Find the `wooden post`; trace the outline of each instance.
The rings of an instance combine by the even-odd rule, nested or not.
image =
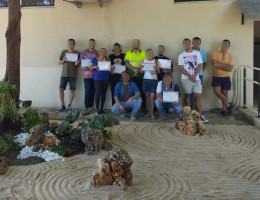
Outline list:
[[[20,1],[18,0],[8,0],[8,27],[5,35],[7,44],[7,57],[6,68],[6,72],[4,80],[10,83],[11,84],[16,86],[17,90],[16,95],[15,97],[17,101],[19,100],[20,92],[20,57],[21,35],[20,25],[21,19],[21,14]]]

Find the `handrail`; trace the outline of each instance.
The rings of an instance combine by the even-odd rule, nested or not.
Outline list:
[[[244,65],[241,67],[245,68],[254,69],[252,70],[260,71],[260,68],[252,67]]]
[[[249,109],[254,111],[258,113],[258,117],[260,117],[260,68],[253,67],[247,66],[243,65],[245,66],[241,66],[243,67],[243,85],[244,83],[243,89],[244,93],[243,100],[243,104],[245,108],[249,108]],[[247,97],[246,91],[247,93],[246,83],[247,81],[255,84],[258,86],[258,111],[257,111],[252,107],[246,104],[246,95]],[[259,75],[259,82],[256,81],[248,78],[246,76],[246,71],[247,69],[251,69],[255,71],[258,71]]]

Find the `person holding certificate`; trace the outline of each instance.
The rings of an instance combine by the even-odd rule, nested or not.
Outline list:
[[[125,65],[124,67],[124,62],[125,54],[121,53],[122,52],[121,47],[122,46],[118,43],[115,43],[113,47],[113,55],[112,53],[109,57],[112,65],[117,65],[116,66],[124,68],[123,71],[127,70],[126,69]],[[116,84],[119,82],[120,82],[121,74],[119,73],[117,73],[116,74],[115,69],[111,75],[110,73],[110,80],[109,78],[111,88],[112,100],[112,107],[115,103],[114,96],[114,92]]]
[[[159,112],[160,118],[159,116],[159,121],[165,120],[166,118],[166,111],[168,111],[170,107],[171,108],[173,109],[173,113],[176,115],[179,115],[183,108],[181,103],[180,100],[181,93],[180,92],[179,86],[173,82],[172,75],[173,74],[167,73],[165,74],[164,75],[163,80],[159,82],[156,91],[156,98],[155,103],[157,108]]]
[[[90,70],[90,64],[92,59],[97,57],[98,56],[98,52],[95,48],[96,44],[94,39],[90,39],[88,45],[89,48],[83,51],[80,56],[81,68],[83,73],[85,90],[85,98],[84,102],[85,108],[92,107],[93,107],[94,103],[95,93],[94,81],[93,76],[93,71]]]
[[[99,115],[105,113],[104,110],[103,110],[106,98],[106,94],[109,83],[109,74],[114,68],[115,67],[111,65],[110,59],[106,56],[107,52],[106,48],[101,48],[99,51],[99,55],[98,57],[91,60],[90,69],[90,70],[94,71],[94,83],[96,94],[95,92],[95,96],[96,114]]]
[[[140,67],[140,72],[143,73],[144,73],[144,77],[142,85],[142,89],[145,94],[145,98],[147,103],[148,108],[148,112],[146,115],[146,117],[150,117],[153,119],[155,119],[154,110],[154,106],[155,98],[157,83],[158,83],[157,78],[157,73],[161,72],[160,71],[157,60],[153,59],[153,53],[152,49],[147,49],[146,52],[146,60],[145,58]]]
[[[165,73],[173,73],[174,69],[173,71],[173,64],[171,60],[163,54],[165,54],[165,47],[163,45],[159,45],[157,49],[157,54],[159,55],[153,58],[156,59],[158,61],[159,65],[160,69],[160,73],[158,75],[158,81],[159,81],[163,80],[163,77]],[[160,66],[161,65],[160,62],[163,61],[169,61],[169,67],[165,65]]]
[[[68,48],[67,50],[63,50],[60,56],[59,61],[59,65],[62,65],[62,72],[60,81],[59,92],[60,97],[61,105],[57,110],[57,112],[62,112],[66,111],[64,99],[64,90],[65,90],[68,83],[69,83],[70,87],[70,95],[68,107],[67,106],[68,111],[72,111],[72,106],[71,106],[73,101],[76,88],[76,83],[77,71],[79,63],[79,57],[80,53],[74,49],[75,47],[75,40],[73,39],[69,39],[68,42]]]
[[[131,120],[135,120],[139,109],[140,109],[142,102],[142,100],[140,96],[140,92],[137,86],[134,82],[130,81],[129,83],[130,77],[130,75],[128,71],[124,71],[122,74],[122,82],[117,83],[114,94],[115,102],[117,102],[113,105],[112,110],[113,113],[120,113],[121,117],[125,117],[126,109],[132,109],[131,117],[130,118]]]

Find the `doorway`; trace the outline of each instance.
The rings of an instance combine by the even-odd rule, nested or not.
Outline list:
[[[254,67],[260,68],[260,21],[255,21],[254,24]],[[254,86],[254,107],[258,107],[258,101],[260,93],[259,95],[258,91],[258,87],[255,83]],[[254,74],[254,81],[260,82],[260,71],[256,71],[255,69]]]

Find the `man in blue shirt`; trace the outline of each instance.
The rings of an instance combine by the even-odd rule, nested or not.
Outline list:
[[[200,52],[202,58],[203,64],[199,73],[199,77],[201,81],[201,84],[203,84],[204,76],[203,78],[204,74],[204,70],[206,69],[207,61],[207,55],[206,51],[200,48],[201,43],[201,39],[198,37],[194,37],[192,41],[192,45],[193,45],[192,49]],[[194,109],[194,102],[193,93],[191,96],[191,108]],[[208,120],[205,121],[208,122]],[[196,99],[195,100],[196,102]]]
[[[122,81],[118,83],[117,84],[115,88],[114,94],[114,98],[116,103],[113,105],[112,110],[113,113],[120,113],[121,117],[125,117],[125,110],[128,109],[132,109],[131,118],[133,120],[135,120],[138,112],[142,104],[142,100],[140,96],[141,94],[137,86],[134,82],[129,82],[130,78],[130,73],[126,71],[122,73]]]

